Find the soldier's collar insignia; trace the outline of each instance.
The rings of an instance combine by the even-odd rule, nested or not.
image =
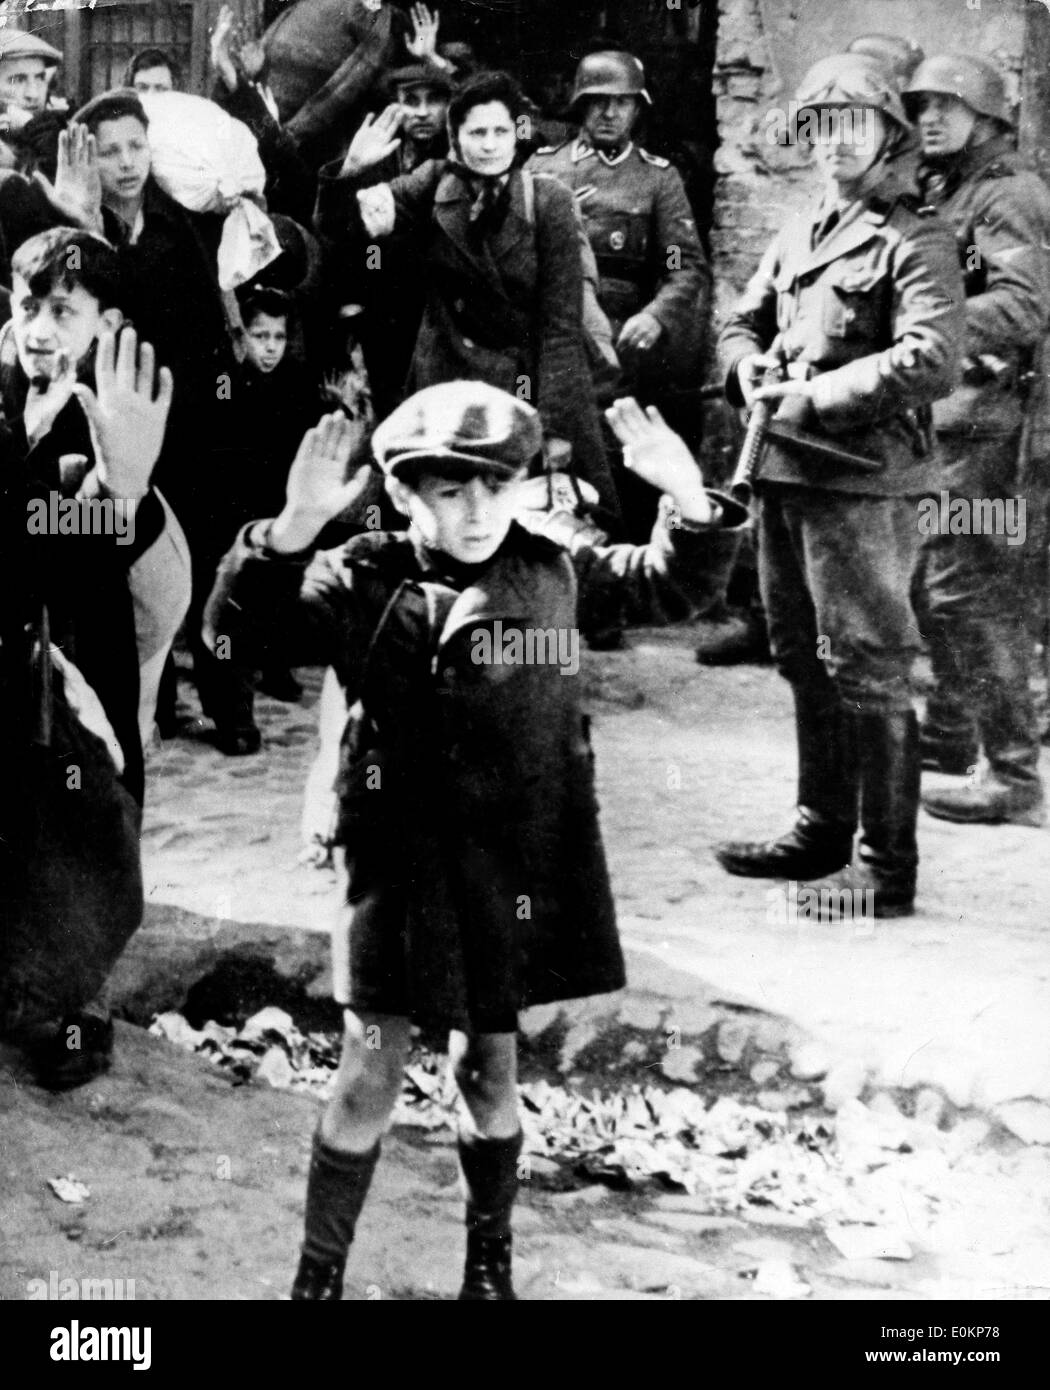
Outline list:
[[[625,147],[618,154],[611,156],[592,146],[581,136],[575,143],[572,154],[574,164],[592,156],[597,156],[607,166],[614,167],[625,161],[635,148],[633,142],[629,141]]]

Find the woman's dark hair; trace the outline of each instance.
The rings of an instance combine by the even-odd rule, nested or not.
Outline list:
[[[471,109],[477,106],[495,102],[503,103],[514,122],[527,111],[528,105],[521,88],[511,75],[502,71],[482,71],[471,76],[459,89],[453,97],[448,108],[448,122],[454,135],[458,134]]]
[[[239,295],[241,316],[245,329],[249,328],[254,319],[261,313],[275,318],[284,317],[290,325],[294,315],[294,304],[291,296],[279,289],[270,287],[253,288],[241,298]]]
[[[58,287],[71,290],[79,286],[98,301],[101,309],[121,308],[122,290],[121,264],[116,252],[110,244],[95,234],[74,228],[59,227],[36,235],[23,242],[12,257],[11,272],[23,279],[34,296],[42,299]]]
[[[147,48],[136,53],[127,64],[122,79],[124,86],[133,87],[134,78],[139,71],[162,67],[169,69],[174,87],[179,88],[181,81],[181,71],[178,62],[162,50],[155,48]]]
[[[140,122],[144,129],[148,129],[149,121],[138,93],[131,89],[112,89],[92,99],[73,116],[73,120],[87,125],[92,134],[96,134],[101,123],[131,117]]]

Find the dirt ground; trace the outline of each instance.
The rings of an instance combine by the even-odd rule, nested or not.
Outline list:
[[[1049,1090],[1046,831],[948,827],[923,818],[922,914],[870,930],[802,927],[774,921],[767,887],[724,877],[710,859],[710,843],[726,833],[775,831],[791,803],[793,764],[786,694],[768,667],[705,671],[693,662],[689,634],[634,633],[630,651],[587,658],[605,837],[632,969],[633,1047],[644,1053],[645,1030],[662,1031],[667,1015],[638,1005],[673,974],[678,995],[751,1001],[739,1016],[788,1020],[811,1049],[772,1073],[761,1102],[774,1117],[802,1104],[835,1134],[831,1165],[853,1192],[880,1199],[884,1216],[864,1229],[905,1242],[896,1259],[835,1246],[830,1215],[750,1202],[732,1211],[709,1191],[680,1191],[658,1182],[617,1190],[548,1159],[529,1168],[516,1220],[518,1291],[528,1300],[1045,1298],[1050,1291],[1050,1133],[1042,1130]],[[134,1279],[136,1299],[273,1299],[286,1297],[298,1247],[306,1169],[318,1099],[254,1082],[237,1086],[205,1060],[121,1024],[114,1072],[73,1095],[52,1098],[31,1087],[15,1056],[0,1057],[0,1173],[6,1193],[0,1298],[29,1298],[36,1279]],[[333,874],[297,864],[302,787],[315,744],[316,673],[302,672],[308,694],[300,707],[259,700],[266,749],[257,757],[226,759],[207,742],[202,725],[151,751],[144,848],[149,902],[203,933],[226,923],[325,930],[338,897]],[[461,1254],[461,1208],[451,1130],[404,1125],[392,1130],[348,1273],[347,1298],[420,1299],[455,1297]],[[710,1102],[716,1094],[753,1103],[758,1071],[723,1025],[715,1030],[722,1075],[689,1064],[676,1079]],[[46,1182],[72,1174],[90,1190],[82,1204],[61,1203]],[[569,1066],[565,1085],[592,1086],[602,1078]],[[766,1151],[767,1181],[777,1182],[776,1147]],[[782,1149],[784,1181],[798,1155]],[[607,1084],[628,1089],[631,1078],[617,1071]],[[797,1094],[807,1074],[824,1085]]]

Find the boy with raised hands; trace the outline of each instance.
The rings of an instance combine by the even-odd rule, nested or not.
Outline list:
[[[659,417],[631,400],[617,402],[608,415],[636,474],[669,495],[674,511],[658,523],[648,546],[562,546],[515,521],[518,485],[542,446],[539,416],[528,404],[484,383],[462,381],[433,386],[411,397],[377,428],[371,444],[393,503],[408,517],[409,531],[359,534],[338,550],[311,554],[322,527],[354,501],[367,485],[367,465],[345,478],[361,434],[335,414],[307,433],[289,476],[286,505],[277,518],[248,525],[224,561],[206,612],[205,637],[250,662],[332,665],[352,708],[341,746],[339,838],[348,870],[348,930],[336,944],[336,996],[347,1009],[344,1053],[333,1094],[315,1137],[306,1201],[305,1241],[292,1295],[295,1300],[339,1300],[345,1261],[399,1087],[414,1024],[448,1030],[450,1059],[465,1106],[458,1148],[466,1193],[467,1255],[461,1300],[513,1300],[510,1221],[521,1141],[515,1082],[518,1012],[532,1005],[617,990],[625,980],[599,826],[590,745],[578,698],[579,628],[594,617],[631,622],[685,620],[716,600],[747,516],[737,503],[708,492],[685,444]]]

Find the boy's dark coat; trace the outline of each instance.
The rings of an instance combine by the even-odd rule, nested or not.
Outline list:
[[[473,659],[479,629],[573,629],[597,623],[682,620],[720,594],[740,534],[736,529],[656,531],[650,547],[564,548],[514,525],[498,555],[469,582],[451,579],[407,536],[390,533],[355,538],[341,551],[322,552],[309,564],[251,548],[247,531],[224,560],[206,617],[206,638],[228,635],[236,649],[296,664],[330,662],[344,685],[352,711],[344,737],[340,822],[349,865],[351,1005],[443,1026],[505,1032],[519,1007],[620,989],[624,974],[598,820],[590,747],[579,706],[577,678],[552,665],[481,665]],[[738,527],[741,510],[726,499],[727,517]]]

